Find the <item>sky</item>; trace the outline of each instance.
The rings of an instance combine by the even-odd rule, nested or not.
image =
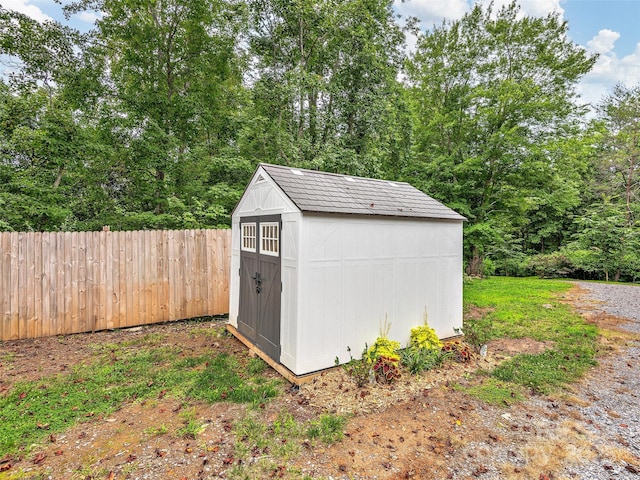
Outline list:
[[[640,9],[640,0],[519,0],[523,15],[534,16],[545,16],[551,12],[556,12],[567,22],[569,39],[583,47],[589,52],[599,54],[598,61],[590,73],[586,75],[578,86],[578,91],[584,103],[595,105],[611,92],[612,87],[619,82],[631,87],[640,84]],[[395,0],[394,8],[400,17],[400,23],[410,16],[418,17],[424,30],[441,24],[443,20],[457,20],[472,8],[474,0]],[[40,21],[53,19],[82,30],[88,30],[98,17],[96,12],[86,12],[72,17],[68,22],[62,14],[61,5],[54,0],[0,0],[1,7],[19,11]],[[497,9],[511,0],[494,0],[494,5]],[[409,48],[415,44],[415,39],[408,39]],[[488,4],[490,0],[476,0],[480,3]],[[57,0],[65,5],[67,0]]]

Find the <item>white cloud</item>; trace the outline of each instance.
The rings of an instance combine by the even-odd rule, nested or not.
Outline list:
[[[90,23],[94,23],[101,18],[101,17],[94,12],[86,11],[85,11],[75,15],[74,16],[74,17],[83,22]]]
[[[5,9],[13,10],[28,16],[36,20],[37,21],[42,22],[53,19],[50,16],[46,14],[36,5],[29,3],[29,0],[2,0],[0,3],[2,7],[7,8]]]
[[[451,20],[456,20],[462,17],[470,8],[467,0],[395,0],[394,5],[397,12],[405,19],[410,16],[416,17],[420,19],[422,28],[431,29],[434,25],[439,26],[444,19]]]
[[[592,70],[585,76],[578,89],[583,101],[595,106],[602,100],[604,96],[610,93],[613,86],[617,83],[622,83],[629,87],[637,85],[640,80],[640,42],[636,46],[635,51],[629,55],[619,58],[614,51],[615,41],[621,36],[616,32],[608,30],[601,30],[593,39],[588,42],[588,50],[592,53],[599,53],[599,56]]]
[[[606,54],[610,52],[614,49],[614,45],[616,41],[620,38],[620,33],[608,29],[604,29],[599,31],[597,35],[587,43],[588,50],[594,53],[602,54]]]
[[[554,12],[559,13],[561,17],[564,13],[564,9],[560,5],[560,0],[519,0],[518,4],[521,6],[520,17],[528,16],[535,17],[545,17],[550,13]],[[494,11],[499,11],[502,7],[510,4],[512,0],[493,0],[494,7]],[[491,0],[480,0],[476,3],[479,3],[486,7],[491,3]]]

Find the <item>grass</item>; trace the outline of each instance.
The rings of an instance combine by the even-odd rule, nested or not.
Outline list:
[[[341,440],[344,435],[343,431],[346,424],[346,417],[328,414],[323,414],[316,420],[312,421],[307,430],[307,435],[313,439],[317,438],[328,444],[334,443]]]
[[[299,454],[302,443],[311,448],[313,443],[317,440],[327,445],[340,441],[343,437],[343,431],[346,424],[346,418],[341,416],[327,414],[321,415],[318,419],[303,423],[296,421],[290,412],[282,410],[273,421],[264,421],[259,413],[255,411],[251,412],[233,424],[233,432],[235,436],[234,455],[236,465],[229,472],[229,478],[249,479],[260,478],[280,478],[286,474],[286,478],[309,478],[287,464],[289,460]]]
[[[465,308],[474,305],[487,311],[485,318],[491,323],[491,338],[520,338],[529,337],[539,341],[553,341],[553,347],[540,354],[524,354],[518,355],[500,365],[490,374],[494,379],[526,387],[537,393],[545,393],[579,379],[596,361],[598,331],[594,325],[589,324],[569,306],[562,303],[558,300],[571,286],[569,282],[524,278],[495,277],[465,284]]]
[[[258,374],[247,374],[246,366],[241,365],[237,358],[224,354],[182,358],[178,350],[160,345],[164,337],[151,335],[126,344],[109,344],[96,349],[98,354],[93,363],[75,366],[71,373],[36,382],[17,382],[0,400],[0,453],[13,453],[31,448],[53,433],[63,431],[77,423],[107,416],[128,402],[168,395],[186,399],[192,398],[210,402],[224,401],[259,404],[278,395],[280,382]],[[195,419],[183,419],[185,424],[179,434],[192,437],[198,434],[201,427]]]
[[[487,403],[498,406],[505,407],[524,400],[525,396],[522,386],[513,383],[500,381],[494,378],[489,378],[481,383],[464,389],[468,394],[477,398]]]

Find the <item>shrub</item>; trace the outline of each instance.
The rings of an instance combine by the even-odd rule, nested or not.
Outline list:
[[[401,374],[398,368],[398,360],[383,356],[377,357],[377,359],[373,367],[376,379],[380,383],[392,383],[401,377]]]
[[[371,364],[375,363],[379,357],[384,357],[389,358],[397,362],[400,360],[400,356],[397,352],[401,347],[400,343],[389,339],[385,337],[378,337],[373,345],[366,351],[366,357]]]
[[[471,345],[477,353],[480,353],[481,348],[492,338],[493,332],[493,327],[492,320],[488,317],[477,319],[465,319],[464,324],[462,329],[455,329],[456,333],[463,333],[465,342]]]
[[[470,362],[473,356],[471,349],[468,345],[458,340],[454,341],[448,342],[443,345],[442,350],[445,354],[449,354],[457,361],[462,363],[466,363]]]
[[[554,252],[549,254],[542,254],[536,255],[530,258],[527,265],[530,270],[534,271],[537,276],[541,278],[562,278],[570,276],[575,270],[575,266],[570,257],[563,252]]]
[[[442,345],[435,331],[425,323],[425,324],[411,329],[410,338],[410,348],[429,350],[435,350],[440,349]]]
[[[366,353],[366,357],[370,363],[375,364],[378,358],[384,356],[397,362],[400,360],[400,356],[397,352],[401,347],[400,343],[394,340],[390,340],[387,336],[391,325],[385,316],[384,322],[381,326],[380,331],[380,335],[372,346],[367,349]]]

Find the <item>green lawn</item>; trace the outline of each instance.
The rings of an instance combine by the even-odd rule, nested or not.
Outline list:
[[[553,347],[540,354],[521,354],[507,361],[489,374],[495,379],[512,383],[531,389],[537,393],[544,393],[575,380],[596,363],[595,358],[597,350],[597,327],[588,323],[569,306],[560,302],[563,296],[571,287],[570,282],[532,278],[493,277],[488,279],[466,282],[464,289],[464,303],[467,310],[473,305],[487,310],[484,325],[490,324],[489,338],[516,338],[529,337],[536,340],[553,342]]]

